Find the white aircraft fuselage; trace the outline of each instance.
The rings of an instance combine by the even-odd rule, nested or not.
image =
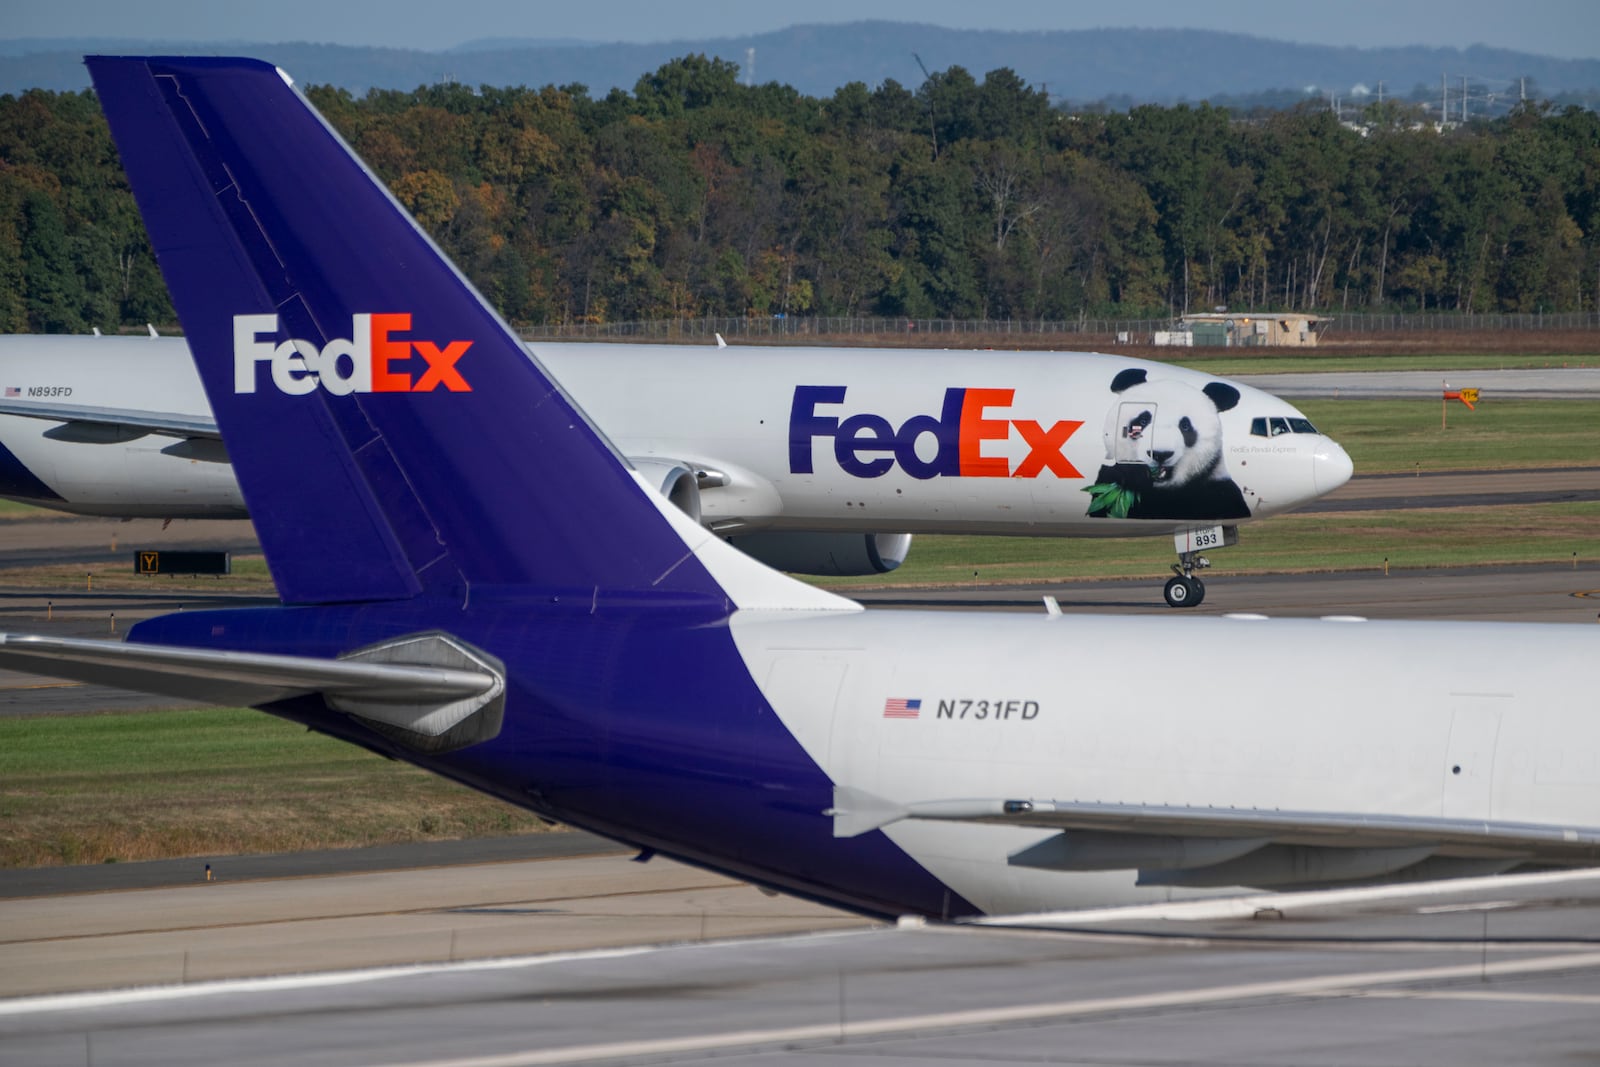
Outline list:
[[[1101,536],[1171,533],[1189,526],[1244,523],[1304,505],[1348,480],[1349,458],[1290,404],[1263,391],[1182,368],[1103,354],[537,343],[528,347],[624,455],[666,494],[691,483],[700,521],[717,532],[812,531]],[[214,433],[184,434],[184,427],[215,425],[184,339],[162,337],[0,336],[0,450],[0,495],[79,513],[120,517],[202,518],[245,517],[248,508]],[[1160,469],[1151,451],[1200,460],[1145,486],[1145,514],[1093,513],[1096,496],[1086,490],[1109,468]],[[1173,491],[1184,476],[1194,485],[1233,486],[1216,504]],[[1155,413],[1131,439],[1117,417],[1122,408]],[[1202,389],[1221,384],[1231,391],[1229,408],[1219,411]],[[1113,393],[1116,376],[1142,369],[1149,381]],[[180,421],[173,431],[143,432],[141,420],[155,417]],[[1163,404],[1172,412],[1171,443],[1158,443]],[[1188,432],[1176,425],[1187,419],[1213,427]]]
[[[972,617],[963,613],[882,612],[808,618],[747,612],[732,620],[735,643],[784,726],[836,784],[835,835],[852,838],[879,829],[959,895],[989,914],[1187,898],[1239,885],[1296,889],[1501,872],[1517,865],[1518,846],[1482,838],[1451,840],[1449,824],[1469,834],[1494,825],[1593,826],[1600,811],[1600,717],[1577,712],[1567,667],[1593,652],[1594,638],[1580,627],[1226,617],[1177,620],[1044,614],[986,617],[982,659],[973,656]],[[1549,671],[1534,670],[1501,654],[1535,636]],[[1324,662],[1331,676],[1286,679],[1276,665]]]

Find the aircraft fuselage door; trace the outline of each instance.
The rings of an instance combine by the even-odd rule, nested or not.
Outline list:
[[[1147,462],[1147,452],[1149,448],[1148,435],[1156,413],[1156,405],[1141,403],[1122,403],[1119,407],[1118,429],[1116,439],[1112,445],[1114,463],[1143,464]]]

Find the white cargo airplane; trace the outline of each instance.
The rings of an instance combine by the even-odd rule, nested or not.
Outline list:
[[[138,623],[125,643],[0,634],[3,666],[261,709],[450,777],[551,818],[778,890],[878,915],[970,916],[1270,887],[1350,885],[1600,862],[1600,720],[1592,683],[1597,631],[1581,626],[871,611],[766,568],[693,522],[632,468],[277,69],[257,61],[210,57],[92,57],[88,63],[284,603],[266,608],[182,612]]]
[[[1093,353],[694,347],[603,344],[538,344],[529,348],[645,478],[689,515],[756,558],[785,570],[822,575],[877,574],[898,566],[918,532],[1064,536],[1172,535],[1180,558],[1165,593],[1172,606],[1197,606],[1205,592],[1195,570],[1208,564],[1201,552],[1234,543],[1237,525],[1293,509],[1343,484],[1352,473],[1348,455],[1287,402],[1251,387],[1156,363]],[[122,517],[244,517],[246,509],[184,340],[164,337],[0,336],[0,495],[74,512]],[[282,346],[252,357],[285,382],[316,386],[292,348]]]

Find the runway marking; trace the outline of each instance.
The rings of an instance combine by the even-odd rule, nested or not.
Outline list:
[[[1441,914],[1457,912],[1497,910],[1518,907],[1522,902],[1511,900],[1479,902],[1422,907],[1416,908],[1417,914]]]
[[[0,691],[16,691],[76,687],[80,687],[86,684],[81,682],[55,682],[46,683],[0,686]]]
[[[566,916],[590,916],[616,918],[611,912],[590,912],[558,906],[621,898],[662,896],[677,893],[737,888],[741,883],[723,881],[672,887],[614,891],[567,896],[500,901],[494,900],[462,905],[433,905],[416,908],[290,916],[279,918],[143,928],[38,937],[0,938],[0,946],[99,940],[128,937],[256,928],[311,922],[456,913],[464,911],[507,908],[522,905],[538,905],[541,911],[559,910]],[[302,875],[276,879],[253,879],[227,884],[248,885],[263,881],[324,877],[320,875]],[[671,917],[673,913],[630,912],[625,918],[654,918]],[[157,887],[151,891],[164,891],[171,888],[200,888],[196,884],[172,887]],[[442,865],[428,868],[411,868],[406,871],[447,869]],[[544,861],[536,859],[501,861],[507,863]],[[146,892],[142,887],[130,890],[106,892]],[[391,871],[358,872],[388,875]],[[583,857],[547,857],[552,860]],[[11,898],[21,900],[41,898]]]
[[[1488,991],[1466,990],[1442,991],[1372,990],[1357,992],[1354,996],[1365,998],[1466,1001],[1553,1004],[1600,1005],[1600,994],[1586,994],[1528,993],[1505,991]]]
[[[232,994],[257,995],[265,993],[354,985],[399,978],[521,969],[577,961],[585,962],[633,957],[664,951],[722,948],[740,944],[776,943],[862,935],[870,930],[838,930],[783,937],[730,938],[710,941],[577,950],[538,955],[413,964],[307,974],[230,979],[196,983],[113,990],[48,994],[0,1000],[0,1017],[50,1011],[83,1010]]]
[[[391,1067],[521,1067],[635,1057],[704,1053],[740,1048],[829,1043],[865,1038],[934,1033],[985,1026],[1025,1024],[1121,1012],[1158,1010],[1266,998],[1309,996],[1418,996],[1418,992],[1372,990],[1372,986],[1526,975],[1600,967],[1600,952],[1585,952],[1432,967],[1369,971],[1120,996],[769,1028],[514,1051],[490,1055],[395,1062]],[[550,954],[537,957],[379,968],[322,974],[231,980],[193,985],[21,998],[0,1004],[0,1016],[62,1010],[81,1010],[229,994],[258,998],[263,993],[335,987],[417,976],[507,970],[565,962],[619,959],[663,951],[691,951],[720,948],[736,942],[723,941],[684,946],[656,946]],[[860,936],[867,931],[841,931],[806,935],[803,940]],[[1542,1002],[1589,1003],[1600,998],[1535,997]],[[738,944],[776,943],[777,938],[750,938]]]
[[[1600,952],[1507,961],[1325,976],[1083,1000],[901,1016],[667,1038],[615,1042],[479,1056],[393,1062],[387,1067],[526,1067],[634,1057],[706,1053],[728,1049],[845,1041],[862,1038],[933,1033],[977,1027],[1029,1023],[1111,1013],[1184,1007],[1257,998],[1363,994],[1362,986],[1526,974],[1600,966]]]

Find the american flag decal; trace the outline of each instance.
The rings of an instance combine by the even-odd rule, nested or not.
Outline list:
[[[918,699],[890,698],[885,703],[883,715],[886,718],[915,719],[919,717],[922,700]]]
[[[20,387],[5,387],[5,396],[9,398],[12,397],[20,397]]]

